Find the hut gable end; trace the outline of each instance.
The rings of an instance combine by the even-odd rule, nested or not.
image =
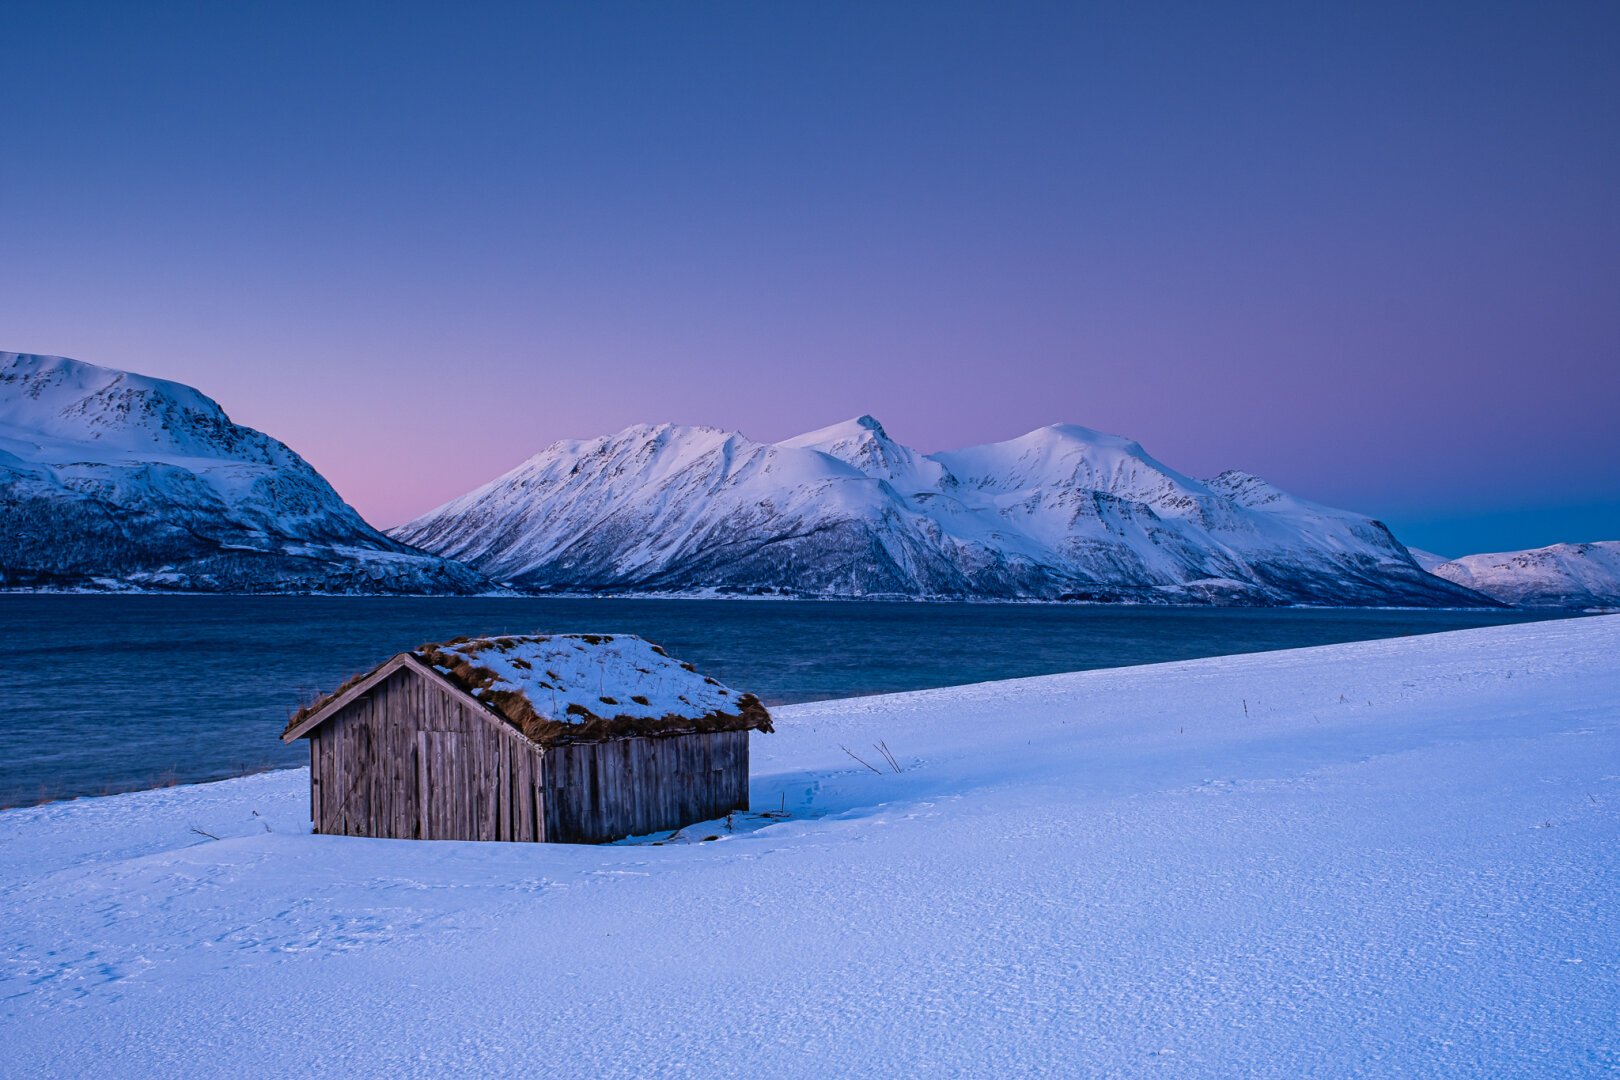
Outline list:
[[[485,709],[413,662],[384,667],[310,720],[311,817],[317,832],[360,836],[426,839],[544,841],[544,751]]]
[[[477,715],[485,722],[500,725],[504,719],[482,705],[464,690],[426,665],[412,653],[401,653],[361,676],[357,677],[294,716],[283,733],[282,740],[288,743],[307,736],[316,729],[334,719],[356,704],[364,701],[391,677],[420,680],[424,685],[430,685],[438,694],[454,699],[460,707],[458,711]],[[444,717],[449,715],[441,710],[425,710],[434,715]],[[457,719],[457,725],[465,725],[466,719]]]

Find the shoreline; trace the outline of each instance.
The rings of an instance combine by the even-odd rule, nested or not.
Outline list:
[[[943,695],[1027,682],[1031,680],[1071,678],[1101,672],[1123,672],[1163,666],[1226,661],[1256,657],[1270,657],[1352,645],[1392,642],[1470,632],[1466,630],[1442,630],[1423,634],[1359,639],[1350,642],[1220,654],[1192,659],[1155,661],[955,684],[901,691],[848,694],[769,706],[774,716],[779,711],[839,702],[860,702],[863,706],[889,698],[902,698],[915,695]],[[270,773],[307,770],[307,765],[290,765],[268,762],[264,765],[230,772],[226,775],[190,780],[173,779],[147,784],[136,784],[111,790],[46,798],[32,802],[21,802],[0,806],[0,815],[33,808],[156,791],[212,785]],[[1510,625],[1526,625],[1532,622],[1568,621],[1556,618],[1529,620]],[[1599,614],[1571,613],[1567,619],[1585,619]],[[1377,609],[1401,611],[1415,609]]]
[[[1600,614],[1619,609],[1516,606],[1503,604],[1464,606],[1192,603],[1074,600],[1010,597],[811,596],[712,593],[650,592],[605,593],[591,592],[510,592],[466,594],[418,593],[240,592],[192,590],[29,588],[0,588],[0,596],[203,597],[312,599],[485,600],[544,600],[784,602],[844,604],[1025,606],[1059,608],[1200,611],[1453,612],[1521,614],[1547,613]]]

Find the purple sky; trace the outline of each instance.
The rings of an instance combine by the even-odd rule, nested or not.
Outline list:
[[[1061,419],[1134,436],[1165,462],[1197,476],[1242,467],[1302,496],[1382,516],[1410,543],[1452,554],[1620,535],[1620,4],[1413,5],[716,5],[490,6],[471,16],[445,5],[78,5],[63,2],[0,7],[0,33],[13,47],[0,125],[10,154],[0,177],[0,348],[63,354],[189,382],[302,452],[376,525],[393,525],[493,477],[551,441],[660,420],[722,425],[768,441],[870,411],[899,439],[926,451],[1006,438]]]

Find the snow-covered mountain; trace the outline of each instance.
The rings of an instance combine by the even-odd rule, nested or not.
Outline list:
[[[1408,546],[1407,550],[1417,564],[1426,571],[1432,572],[1434,568],[1450,561],[1447,557],[1424,550]]]
[[[707,427],[637,426],[603,438],[557,442],[504,476],[390,533],[400,540],[474,566],[494,578],[537,589],[669,592],[703,590],[824,596],[1062,598],[1153,603],[1472,605],[1490,601],[1423,572],[1381,523],[1290,497],[1255,477],[1230,472],[1205,482],[1167,468],[1129,440],[1070,425],[1054,425],[1006,442],[925,456],[891,440],[876,419],[865,416],[773,445]]]
[[[1620,540],[1588,543],[1563,543],[1531,550],[1473,555],[1437,564],[1431,573],[1515,606],[1571,608],[1620,607]]]
[[[367,525],[308,464],[281,442],[231,421],[217,403],[189,386],[58,357],[0,352],[0,586],[156,588],[284,592],[475,592],[491,587],[477,572],[394,541]]]

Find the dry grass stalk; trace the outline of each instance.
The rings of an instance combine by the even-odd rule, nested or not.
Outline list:
[[[888,748],[885,741],[881,741],[874,746],[893,770],[897,774],[903,771],[895,756]]]
[[[880,770],[879,770],[857,755],[847,747],[840,744],[841,748],[852,758],[870,770],[879,775],[882,775]]]

